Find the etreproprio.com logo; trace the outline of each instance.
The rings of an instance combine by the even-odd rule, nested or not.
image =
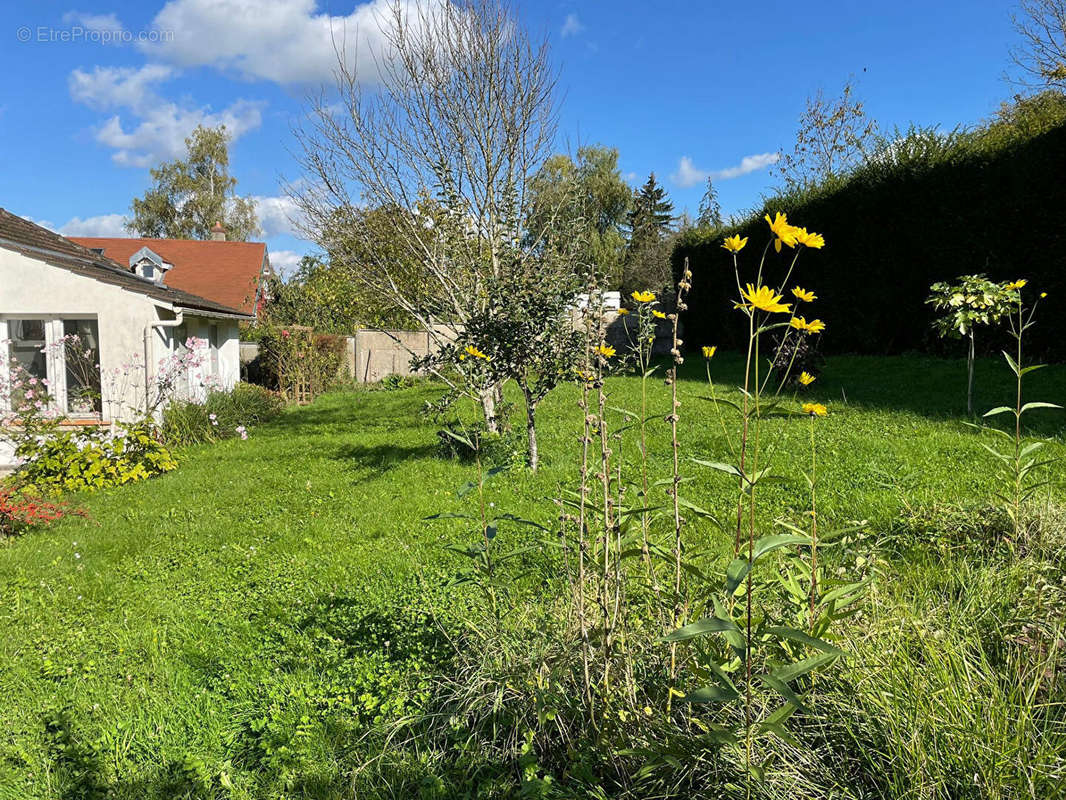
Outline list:
[[[110,45],[115,44],[172,42],[174,38],[174,32],[163,30],[147,30],[135,32],[119,28],[91,28],[75,25],[65,28],[46,26],[20,26],[16,31],[16,40],[22,43],[81,43]]]

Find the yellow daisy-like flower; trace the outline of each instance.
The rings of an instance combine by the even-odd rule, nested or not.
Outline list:
[[[726,237],[723,244],[721,246],[730,252],[735,254],[740,252],[745,246],[748,240],[748,237],[742,238],[738,235],[735,235],[730,237]]]
[[[477,348],[472,345],[470,345],[465,348],[464,353],[472,357],[485,360],[489,360],[488,356]]]
[[[804,228],[795,228],[794,230],[796,243],[809,248],[820,249],[825,245],[824,237],[820,234],[816,233],[810,233]]]
[[[789,323],[792,328],[808,333],[820,333],[825,330],[826,326],[820,319],[816,319],[809,322],[806,321],[805,317],[792,317]]]
[[[818,403],[805,403],[802,407],[803,412],[812,416],[823,417],[827,416],[828,412],[825,405]]]
[[[716,352],[717,346],[702,346],[702,354],[704,358],[709,359],[713,358]]]
[[[772,313],[786,313],[791,311],[791,305],[781,303],[782,297],[766,286],[756,288],[749,282],[741,296],[748,302],[740,307],[755,308]]]
[[[799,383],[804,386],[808,386],[814,382],[816,378],[805,371],[802,371],[798,378]]]
[[[600,345],[593,351],[598,355],[604,358],[608,358],[613,356],[617,353],[614,347],[607,345]]]
[[[630,313],[628,309],[624,308],[620,308],[616,311],[618,315],[623,316],[627,315]]]
[[[1047,292],[1043,292],[1040,294],[1040,298],[1042,299],[1048,297]]]
[[[653,310],[652,313],[653,317],[660,319],[665,319],[667,315],[663,312],[658,310]]]
[[[792,288],[792,294],[798,299],[805,302],[812,302],[818,298],[812,291],[805,290],[799,287]]]
[[[793,248],[796,244],[796,237],[799,229],[789,224],[787,220],[787,216],[781,212],[777,212],[775,218],[771,219],[770,215],[765,215],[765,219],[769,225],[771,232],[777,237],[774,243],[775,249],[779,254],[781,252],[783,244]]]
[[[1006,290],[1019,290],[1027,285],[1027,279],[1020,279],[1006,285]]]
[[[643,303],[649,303],[655,301],[656,295],[649,291],[633,291],[630,296],[636,301]]]

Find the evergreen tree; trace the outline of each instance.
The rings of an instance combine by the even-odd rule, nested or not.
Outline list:
[[[709,228],[715,231],[723,227],[723,221],[721,209],[716,190],[710,178],[706,182],[706,189],[699,206],[697,225],[702,228]]]
[[[628,217],[630,232],[629,247],[631,251],[638,250],[647,244],[661,241],[670,229],[674,219],[672,202],[667,199],[665,190],[657,182],[652,172],[646,184],[634,193],[633,206]]]

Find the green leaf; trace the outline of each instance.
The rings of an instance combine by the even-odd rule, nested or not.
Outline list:
[[[692,461],[697,464],[704,466],[738,477],[743,478],[743,473],[736,467],[732,465],[719,462],[712,462],[694,458],[693,457]]]
[[[1053,409],[1062,409],[1063,407],[1054,403],[1042,402],[1030,402],[1023,405],[1021,409],[1021,413],[1024,413],[1032,409],[1038,409],[1042,408]]]
[[[826,653],[831,653],[838,656],[843,656],[845,653],[838,648],[820,639],[816,638],[796,629],[788,627],[768,627],[761,632],[807,645],[813,648]]]
[[[1005,357],[1008,364],[1016,376],[1019,374],[1020,368],[1017,362],[1013,359],[1011,355],[1005,351],[1001,351]]]
[[[1011,407],[1005,406],[1001,406],[992,409],[984,414],[983,417],[986,418],[1004,413],[1014,413],[1015,409]]]
[[[738,558],[733,560],[727,568],[725,588],[727,594],[733,594],[749,573],[752,564],[765,554],[782,547],[793,545],[808,545],[812,542],[807,535],[779,534],[773,534],[759,539],[753,544],[751,562],[746,558]]]
[[[760,681],[780,694],[783,699],[792,704],[805,713],[809,713],[809,711],[798,695],[790,688],[786,682],[780,680],[773,675],[764,675],[759,676]]]
[[[1047,366],[1046,364],[1037,364],[1026,367],[1021,370],[1021,375],[1023,376],[1033,371],[1043,368]]]
[[[727,703],[736,699],[740,696],[736,689],[730,687],[712,684],[689,693],[684,696],[683,701],[690,703]]]
[[[683,641],[710,633],[730,631],[739,631],[737,625],[730,619],[712,616],[684,626],[666,635],[662,641],[669,642]]]
[[[750,571],[750,562],[745,558],[736,558],[728,565],[726,573],[725,589],[727,595],[732,595],[737,589]]]
[[[838,656],[830,652],[809,657],[793,663],[778,668],[771,673],[770,677],[783,683],[788,683],[812,671],[820,669],[836,660]]]

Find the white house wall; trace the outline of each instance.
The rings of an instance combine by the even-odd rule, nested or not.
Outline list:
[[[106,374],[135,358],[142,362],[145,357],[144,332],[148,324],[161,319],[160,309],[146,296],[126,291],[116,286],[86,277],[9,250],[0,248],[0,315],[7,317],[94,317],[98,320],[101,372]],[[106,376],[102,381],[104,415],[111,413],[117,420],[130,415],[118,409],[144,407],[144,373],[131,374],[124,391],[110,391]],[[156,334],[151,337],[153,351],[149,355],[153,364],[166,354],[167,343],[163,336]]]

